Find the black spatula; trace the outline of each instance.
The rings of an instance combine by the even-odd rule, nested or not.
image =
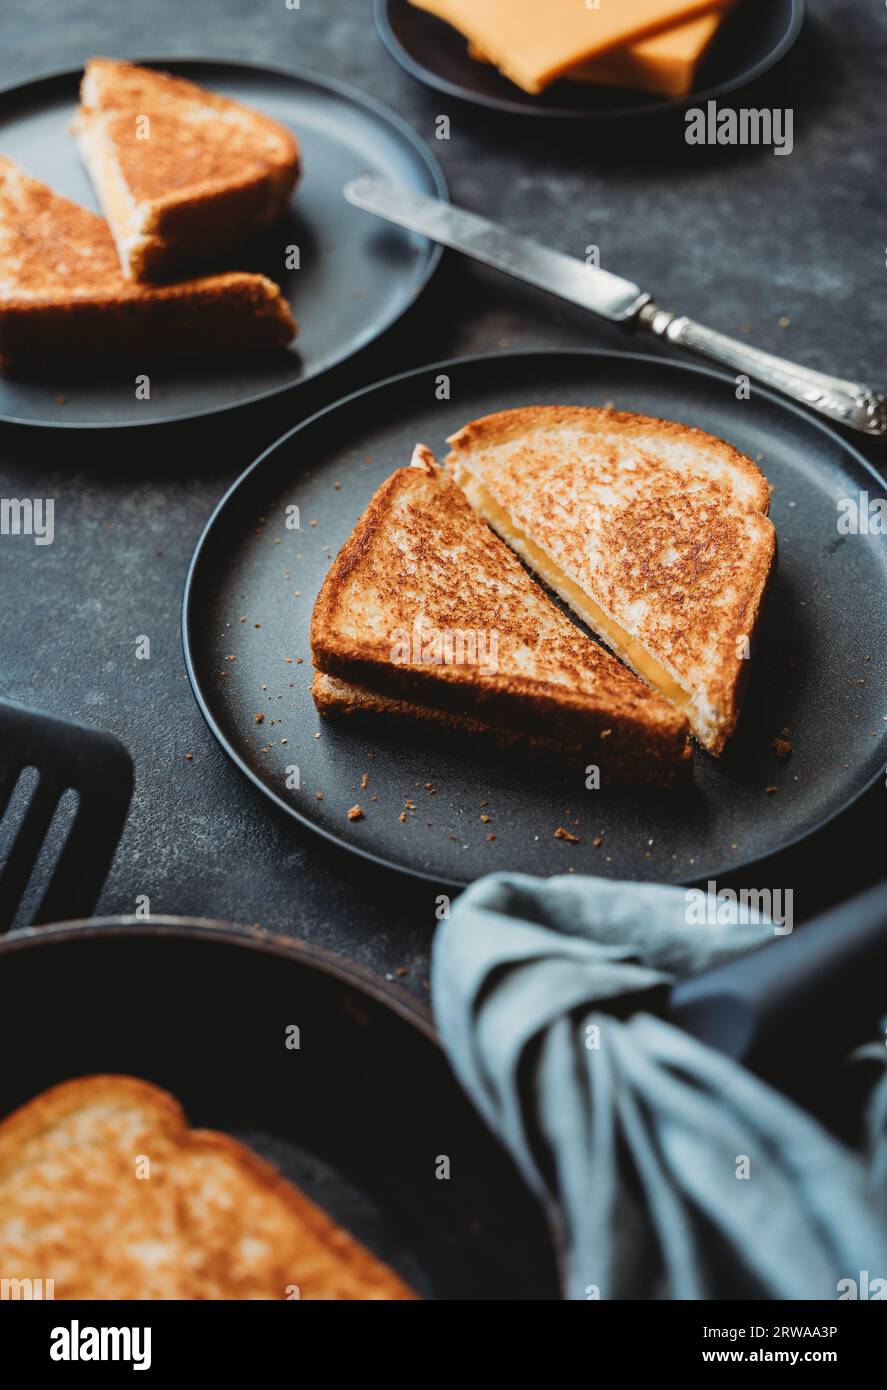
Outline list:
[[[0,932],[6,932],[14,922],[61,798],[70,789],[78,795],[76,812],[46,888],[33,916],[32,924],[88,917],[94,908],[119,841],[132,796],[134,767],[127,751],[116,737],[6,701],[0,701],[0,820],[6,814],[19,777],[26,768],[35,768],[39,779],[0,873]]]

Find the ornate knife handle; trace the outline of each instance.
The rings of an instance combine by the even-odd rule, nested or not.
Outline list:
[[[812,409],[848,427],[874,437],[887,438],[887,396],[866,386],[802,367],[707,328],[688,318],[668,313],[650,301],[640,309],[635,321],[646,331],[764,383],[800,401]]]

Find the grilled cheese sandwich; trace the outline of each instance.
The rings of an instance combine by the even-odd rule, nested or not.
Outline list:
[[[595,763],[604,779],[671,783],[688,775],[690,754],[686,718],[583,633],[548,599],[517,558],[479,518],[455,483],[436,465],[429,451],[418,445],[413,466],[398,470],[380,487],[326,576],[312,616],[311,643],[315,674],[312,692],[320,714],[417,722],[482,738],[499,747],[521,747],[560,753],[577,769]]]
[[[167,279],[194,266],[199,260],[229,248],[283,212],[299,173],[300,151],[292,134],[281,124],[260,113],[182,79],[131,64],[96,57],[87,63],[81,89],[81,103],[73,127],[82,157],[114,237],[124,275],[135,280]]]
[[[566,602],[583,622],[602,637],[609,647],[667,699],[680,708],[686,708],[690,698],[659,664],[626,632],[604,613],[598,605],[523,532],[513,524],[506,511],[497,504],[489,492],[465,469],[457,466],[453,471],[454,479],[470,503],[512,550],[516,552],[545,583]]]
[[[735,728],[763,598],[776,559],[775,530],[766,516],[770,489],[757,467],[732,447],[698,430],[644,417],[576,407],[536,407],[502,412],[471,423],[453,436],[446,467],[479,515],[633,670],[686,715],[697,738],[717,755]]]
[[[264,276],[233,271],[162,286],[137,285],[122,276],[109,228],[102,218],[58,195],[9,160],[0,156],[0,366],[22,374],[34,374],[58,367],[148,365],[156,361],[201,360],[230,353],[283,347],[294,335],[296,326],[278,286]]]

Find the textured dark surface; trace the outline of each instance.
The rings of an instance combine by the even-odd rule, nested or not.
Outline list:
[[[302,936],[352,955],[384,973],[408,966],[404,984],[421,990],[434,916],[434,891],[367,868],[287,822],[230,766],[204,724],[188,687],[179,640],[179,603],[189,556],[209,511],[242,467],[309,408],[377,377],[444,356],[505,346],[625,346],[618,331],[476,267],[448,260],[424,299],[398,329],[306,397],[222,420],[116,439],[5,428],[0,435],[0,495],[56,498],[56,543],[38,548],[27,538],[0,538],[0,688],[5,694],[113,731],[125,740],[136,762],[136,794],[129,824],[100,905],[104,912],[127,912],[146,894],[153,910],[228,918]],[[663,302],[730,332],[747,325],[755,341],[816,367],[866,378],[883,376],[887,278],[881,192],[887,69],[887,13],[860,0],[814,0],[799,44],[765,89],[742,100],[795,107],[795,152],[782,159],[765,150],[687,149],[680,128],[664,120],[609,135],[504,122],[444,103],[398,70],[375,36],[369,0],[304,0],[298,12],[275,0],[257,7],[242,0],[153,0],[127,7],[114,0],[27,0],[0,9],[0,81],[10,82],[81,62],[88,55],[180,54],[296,64],[352,83],[396,108],[435,147],[456,200],[575,254],[599,244],[603,260],[655,290]],[[804,849],[757,870],[754,886],[793,887],[798,918],[874,877],[883,851],[884,791],[880,787],[850,817]],[[136,661],[136,640],[151,637],[151,660]],[[450,118],[450,139],[435,141],[436,117]]]

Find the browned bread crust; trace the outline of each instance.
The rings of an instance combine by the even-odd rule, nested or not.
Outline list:
[[[689,772],[689,745],[685,718],[587,637],[550,602],[513,555],[478,518],[457,487],[431,462],[426,450],[424,466],[399,469],[378,490],[327,574],[314,608],[311,631],[312,656],[317,670],[384,699],[447,716],[463,727],[493,727],[584,753],[607,776],[662,782]],[[477,637],[477,657],[463,660],[422,656],[413,638],[418,620],[422,632]],[[322,683],[316,685],[320,709],[329,712],[334,703]],[[495,644],[496,660],[483,661]],[[410,638],[405,656],[402,649],[404,633]]]
[[[581,742],[510,729],[471,716],[382,695],[315,670],[311,691],[317,709],[324,717],[352,726],[370,729],[382,725],[392,734],[404,736],[418,725],[426,731],[429,739],[439,738],[449,747],[455,737],[467,750],[479,748],[490,754],[516,753],[532,762],[534,768],[554,770],[559,776],[568,772],[584,778],[586,774],[588,746]],[[607,752],[602,772],[612,782],[670,787],[687,779],[690,772],[691,751],[688,745],[676,768],[660,758],[651,764],[638,756],[636,750],[615,746]]]
[[[74,131],[116,242],[125,274],[136,280],[166,279],[192,267],[203,258],[229,248],[283,212],[299,174],[300,158],[297,141],[284,126],[261,113],[169,74],[103,58],[92,58],[86,65]]]
[[[0,155],[0,360],[7,369],[29,373],[64,362],[68,365],[165,361],[215,356],[238,351],[285,347],[297,327],[278,287],[264,276],[235,271],[162,286],[141,286],[123,278],[111,236],[103,219],[58,195]]]
[[[189,1129],[182,1107],[168,1092],[128,1076],[97,1075],[66,1082],[39,1095],[0,1123],[0,1276],[53,1278],[55,1299],[285,1299],[297,1295],[304,1299],[411,1299],[417,1296],[388,1268],[248,1148],[221,1132]],[[150,1177],[135,1174],[140,1156],[150,1161]]]
[[[767,516],[771,490],[759,468],[730,444],[689,426],[627,413],[570,406],[542,406],[503,411],[472,422],[453,435],[446,467],[456,476],[464,468],[509,520],[692,698],[686,708],[693,732],[716,755],[735,728],[750,664],[743,639],[753,648],[764,596],[776,559],[776,533]],[[643,675],[630,653],[602,634],[616,652]]]

